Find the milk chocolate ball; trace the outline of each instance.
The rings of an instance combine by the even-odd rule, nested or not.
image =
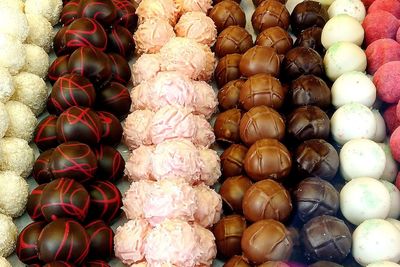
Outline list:
[[[280,71],[281,59],[276,52],[275,48],[260,46],[257,45],[247,51],[242,57],[240,61],[239,68],[242,75],[246,77],[249,77],[256,74],[261,73],[271,74],[272,76],[277,77]]]
[[[237,176],[243,173],[244,169],[243,168],[243,162],[245,157],[248,150],[245,146],[238,144],[233,144],[228,148],[224,151],[220,157],[221,161],[221,166],[222,174],[224,177],[228,177]]]
[[[282,73],[287,80],[293,80],[297,78],[302,75],[311,74],[320,77],[324,74],[323,62],[321,56],[314,50],[310,48],[302,47],[296,47],[287,52],[285,57],[282,63]]]
[[[320,2],[312,1],[305,1],[296,5],[294,9],[291,14],[290,19],[292,31],[296,34],[300,33],[303,30],[315,26],[322,28],[329,19],[329,16],[326,9],[322,5]]]
[[[313,75],[303,75],[298,78],[290,83],[287,99],[291,106],[301,106],[312,105],[320,107],[322,109],[329,109],[331,102],[331,92],[329,88],[325,82],[320,78]]]
[[[223,182],[220,189],[219,193],[223,201],[226,205],[229,210],[227,211],[232,211],[236,213],[242,214],[242,203],[243,197],[246,191],[252,186],[252,182],[248,177],[240,175],[238,176],[230,177]]]
[[[216,26],[218,32],[222,32],[226,28],[233,25],[236,25],[244,28],[246,24],[246,19],[245,14],[238,3],[230,0],[224,0],[213,7],[210,11],[208,15],[214,22]]]
[[[238,54],[229,54],[219,60],[214,72],[214,74],[218,87],[222,87],[223,86],[230,81],[238,79],[242,76],[239,69],[239,65],[241,61],[242,55]]]
[[[314,49],[316,51],[321,54],[324,52],[324,48],[321,42],[321,40],[322,28],[318,27],[311,27],[304,30],[298,35],[294,45],[296,47],[306,47]]]
[[[236,143],[240,142],[239,127],[240,122],[242,115],[241,110],[237,109],[231,109],[226,111],[219,114],[216,119],[214,126],[214,130],[217,141],[221,141],[231,143]]]
[[[257,37],[256,41],[256,45],[271,47],[275,48],[278,54],[283,54],[283,55],[291,49],[293,45],[293,40],[289,33],[285,30],[278,26],[274,26],[266,29],[260,33]]]
[[[242,54],[252,47],[253,47],[253,42],[252,37],[249,32],[245,29],[239,26],[230,26],[225,29],[219,34],[215,44],[215,53],[219,58],[223,57],[228,54],[233,54],[235,53]]]
[[[248,263],[247,259],[246,259],[242,256],[235,255],[224,264],[223,267],[250,267],[249,263]]]
[[[242,87],[246,80],[242,79],[238,79],[236,80],[231,81],[224,85],[218,93],[218,97],[219,107],[221,111],[228,110],[228,109],[237,108],[239,104],[239,95]]]
[[[285,124],[284,120],[280,114],[273,109],[266,106],[259,106],[252,108],[247,112],[243,116],[240,122],[240,138],[247,146],[251,146],[253,144],[257,141],[265,138],[269,138],[281,140],[284,136],[285,132]]]
[[[261,3],[255,10],[252,16],[252,23],[254,30],[259,32],[263,31],[268,28],[275,27],[273,26],[278,26],[286,30],[288,29],[290,22],[290,15],[284,4],[274,0],[266,0]]]

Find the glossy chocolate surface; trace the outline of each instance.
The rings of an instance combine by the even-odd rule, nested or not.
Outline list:
[[[221,167],[222,175],[227,178],[228,177],[237,176],[243,173],[244,171],[243,165],[244,161],[244,159],[248,150],[246,147],[240,144],[233,144],[222,153],[220,158],[221,160]]]
[[[56,147],[59,143],[57,139],[56,125],[58,117],[53,115],[49,115],[43,119],[42,120],[37,126],[34,134],[33,141],[41,151],[43,151]]]
[[[98,166],[96,174],[96,179],[102,179],[111,181],[115,181],[123,177],[125,166],[125,162],[122,156],[119,151],[109,146],[101,145],[94,150],[97,160],[97,164]]]
[[[127,59],[128,59],[132,56],[135,49],[135,45],[132,37],[132,33],[127,29],[125,27],[116,25],[111,28],[108,32],[108,46],[107,51],[110,52],[116,53]]]
[[[119,144],[121,140],[123,131],[122,126],[120,122],[117,117],[116,117],[111,113],[103,111],[98,111],[96,113],[100,120],[102,125],[102,133],[101,142],[104,144],[114,146],[120,145]]]
[[[96,220],[86,225],[85,228],[90,240],[90,247],[88,257],[90,259],[102,259],[107,260],[111,258],[114,254],[114,233],[112,229],[101,220]]]
[[[322,109],[329,109],[331,102],[331,93],[329,88],[325,82],[320,78],[316,76],[312,75],[302,75],[295,80],[290,83],[287,99],[291,106],[301,106],[312,105],[320,107]]]
[[[226,84],[230,81],[238,79],[242,76],[239,69],[239,65],[241,61],[242,55],[240,54],[228,54],[219,60],[214,72],[214,74],[218,87],[220,88]]]
[[[49,149],[40,154],[39,156],[34,163],[32,175],[37,183],[40,184],[48,183],[54,179],[53,175],[50,168],[50,164],[49,163],[54,149]]]
[[[228,54],[233,54],[235,53],[242,54],[252,47],[253,47],[253,42],[252,37],[247,30],[239,26],[229,26],[219,34],[215,44],[215,53],[219,58],[223,57]]]
[[[235,176],[227,178],[222,184],[220,188],[219,193],[225,205],[227,210],[223,210],[226,212],[234,212],[242,215],[242,202],[244,195],[248,189],[252,186],[252,182],[248,177],[240,175],[241,176]]]
[[[241,110],[237,109],[231,109],[218,114],[214,126],[214,131],[217,141],[222,141],[230,143],[240,143],[239,127],[242,116]]]
[[[269,74],[275,77],[279,76],[281,61],[281,59],[276,52],[274,48],[262,46],[257,46],[257,45],[245,52],[240,61],[239,68],[242,75],[246,77],[249,77],[256,74],[261,73]]]
[[[18,236],[16,246],[16,253],[20,261],[28,265],[30,264],[39,263],[37,242],[40,234],[42,230],[46,224],[45,222],[34,222],[27,225],[21,232]]]
[[[322,28],[318,27],[311,27],[306,29],[305,29],[298,35],[296,40],[294,46],[299,47],[306,47],[311,48],[315,50],[319,53],[321,54],[324,52],[324,48],[321,42],[321,40]]]
[[[283,55],[291,49],[293,45],[293,40],[289,33],[285,30],[282,28],[278,26],[274,26],[266,29],[260,33],[257,37],[255,44],[257,45],[271,47],[275,48],[278,54],[283,54]]]
[[[79,16],[87,18],[92,18],[107,26],[111,25],[117,18],[117,10],[115,6],[111,0],[81,0],[78,8]]]
[[[311,74],[320,77],[324,75],[323,61],[320,55],[314,50],[310,48],[302,47],[296,47],[287,52],[283,61],[282,66],[282,75],[284,75],[286,80],[292,80],[296,79],[302,75]]]
[[[314,1],[305,1],[297,4],[291,14],[290,20],[292,29],[295,34],[299,33],[303,30],[314,26],[322,28],[329,19],[329,16],[326,9],[322,5],[321,3]]]
[[[132,102],[128,88],[121,84],[116,82],[111,82],[106,86],[98,91],[97,96],[96,102],[98,110],[107,111],[113,114],[120,119],[124,119],[129,112]]]
[[[229,26],[236,25],[244,28],[246,24],[246,19],[244,11],[241,8],[239,4],[233,1],[229,0],[224,0],[217,4],[210,10],[208,15],[214,22],[217,28],[217,31],[220,32]]]
[[[251,19],[254,30],[258,32],[261,32],[268,28],[275,27],[273,26],[278,26],[286,30],[288,29],[290,22],[290,15],[284,4],[278,1],[272,0],[266,0],[261,3],[255,10],[253,14]]]
[[[218,93],[218,99],[220,111],[221,110],[223,111],[234,108],[238,108],[239,104],[239,97],[241,89],[246,80],[242,79],[238,79],[229,82],[224,85]]]
[[[33,221],[43,221],[44,217],[41,211],[41,207],[40,203],[43,189],[48,184],[41,184],[32,190],[28,197],[26,208],[26,210],[28,214]]]

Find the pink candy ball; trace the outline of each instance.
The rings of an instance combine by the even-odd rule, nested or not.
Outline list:
[[[397,106],[395,103],[387,108],[383,114],[384,119],[386,124],[387,129],[390,135],[397,127],[399,127],[400,125],[400,121],[397,116],[396,111],[397,113]]]
[[[389,143],[392,154],[394,159],[398,162],[400,162],[400,127],[398,127],[392,134],[390,138],[390,142]]]
[[[400,61],[400,44],[395,41],[391,39],[381,39],[375,41],[368,46],[365,52],[367,57],[368,65],[367,69],[369,74],[373,75],[377,70],[381,66],[388,62],[395,61]]]
[[[397,103],[400,99],[400,86],[399,88],[400,80],[400,61],[393,61],[383,65],[376,71],[374,76],[373,81],[377,89],[377,94],[380,99],[387,103]]]
[[[373,13],[377,11],[385,11],[389,12],[395,16],[396,18],[400,19],[400,2],[397,0],[375,0],[371,5],[368,10],[368,13]]]
[[[365,31],[365,42],[367,46],[376,40],[385,38],[394,39],[396,38],[396,34],[400,24],[398,20],[395,16],[390,13],[386,11],[379,11],[381,10],[368,14],[363,21],[362,25]]]

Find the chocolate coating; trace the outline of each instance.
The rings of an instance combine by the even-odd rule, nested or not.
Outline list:
[[[217,141],[222,141],[230,143],[236,143],[240,142],[239,127],[240,121],[242,117],[241,110],[237,109],[231,109],[226,111],[219,114],[216,119],[214,126],[214,131]]]
[[[250,266],[246,259],[241,256],[236,255],[234,256],[226,262],[224,263],[223,267],[250,267]]]
[[[58,117],[53,115],[49,115],[43,119],[37,126],[35,130],[33,141],[41,151],[43,151],[56,147],[59,143],[57,139],[56,126],[56,124]]]
[[[221,32],[229,26],[236,25],[244,28],[246,24],[246,19],[244,11],[241,8],[239,4],[233,1],[229,0],[224,0],[215,5],[209,12],[208,16],[213,20],[216,26],[218,32]]]
[[[329,19],[329,16],[326,9],[322,5],[321,3],[314,1],[306,1],[298,4],[296,6],[292,12],[290,19],[292,30],[296,35],[305,29],[315,26],[322,28]]]
[[[308,266],[310,267],[342,267],[344,266],[333,262],[325,261],[319,261],[314,263],[310,265]]]
[[[68,73],[69,73],[68,68],[68,64],[70,56],[71,55],[67,55],[63,56],[56,58],[50,66],[47,75],[51,83],[54,83],[60,77]]]
[[[107,262],[99,260],[90,260],[86,262],[83,265],[83,267],[110,267],[110,266]]]
[[[242,56],[243,55],[237,54],[228,54],[219,60],[214,72],[214,74],[217,84],[220,88],[226,84],[230,81],[238,79],[241,77],[241,72],[240,74],[239,66]]]
[[[263,2],[266,0],[252,0],[253,4],[257,7],[258,6]],[[286,0],[279,0],[279,2],[281,2],[283,4],[287,3],[286,2]]]
[[[126,87],[119,83],[115,82],[111,82],[105,87],[98,91],[96,102],[98,111],[99,110],[107,111],[113,114],[120,119],[125,118],[129,111],[132,103],[129,91]]]
[[[225,29],[219,34],[215,44],[215,53],[219,58],[223,57],[228,54],[233,54],[235,53],[242,54],[252,47],[253,47],[253,42],[252,37],[247,30],[239,26],[230,26]]]
[[[283,55],[291,49],[293,45],[293,40],[289,33],[285,30],[278,26],[274,26],[266,29],[261,32],[257,37],[255,44],[260,46],[264,46],[271,47],[275,48],[278,54],[283,54]]]
[[[237,176],[243,173],[244,169],[243,168],[244,159],[248,150],[245,146],[238,144],[233,144],[222,153],[220,157],[221,161],[221,166],[222,174],[224,177],[228,177]]]
[[[252,16],[252,24],[255,31],[261,32],[268,28],[278,26],[286,30],[288,29],[290,22],[290,15],[284,4],[278,1],[272,0],[266,0],[261,3],[255,10]]]
[[[55,149],[49,149],[39,155],[34,164],[33,169],[32,175],[37,183],[40,184],[48,183],[54,179],[53,175],[50,169],[50,164],[49,164],[51,156],[54,150]]]
[[[113,53],[108,54],[108,55],[110,59],[112,72],[112,81],[118,82],[125,85],[130,81],[131,77],[131,70],[128,63],[126,59],[118,54],[114,53]]]
[[[114,254],[114,233],[112,229],[101,220],[97,220],[92,222],[85,226],[86,231],[90,239],[90,247],[88,257],[90,259],[102,259],[107,260],[111,258]]]
[[[16,253],[20,261],[26,264],[30,264],[39,263],[37,242],[40,234],[42,230],[46,224],[45,222],[34,222],[29,224],[22,230],[17,239],[16,248]]]
[[[279,75],[280,70],[281,60],[274,48],[261,46],[257,45],[247,51],[242,57],[240,61],[239,68],[242,75],[246,77],[249,77],[259,73],[269,74],[275,77]]]
[[[112,0],[113,3],[116,8],[117,12],[117,17],[115,23],[122,26],[126,28],[131,32],[133,33],[137,25],[138,18],[136,14],[136,9],[132,2],[128,0]]]
[[[219,109],[223,111],[234,108],[237,108],[239,103],[239,95],[242,87],[245,81],[244,79],[238,79],[229,82],[222,87],[220,91],[219,89],[218,95]]]
[[[102,131],[101,143],[106,144],[113,146],[115,146],[119,144],[121,140],[123,131],[121,124],[117,118],[112,114],[108,112],[102,111],[95,112],[98,116],[101,122],[103,130]]]
[[[246,191],[252,186],[252,182],[248,177],[240,175],[241,176],[236,176],[227,178],[222,184],[220,188],[219,193],[224,203],[230,211],[237,213],[242,214],[242,203],[243,197]]]
[[[75,267],[76,265],[66,262],[62,261],[57,261],[49,263],[48,263],[42,266],[45,267]]]
[[[320,78],[313,75],[303,75],[290,83],[288,94],[288,100],[291,106],[301,106],[312,105],[320,107],[322,109],[329,109],[331,102],[331,93],[329,88],[325,82]]]
[[[66,45],[66,38],[65,34],[68,28],[69,27],[61,27],[55,35],[53,39],[53,49],[55,53],[57,56],[61,56],[66,54],[68,53]]]
[[[78,8],[79,16],[87,18],[92,18],[107,26],[111,25],[117,17],[117,10],[115,6],[111,0],[81,0]]]
[[[304,30],[298,35],[294,45],[297,47],[306,47],[311,48],[318,52],[318,53],[322,54],[325,50],[321,42],[321,40],[322,28],[318,27],[311,27]]]
[[[71,0],[66,3],[63,8],[60,15],[60,20],[63,25],[63,26],[67,26],[79,17],[78,7],[79,5],[80,0]]]
[[[40,221],[44,220],[44,217],[41,211],[41,207],[40,203],[43,189],[48,184],[42,184],[33,189],[32,191],[29,195],[27,201],[26,210],[28,214],[33,221]]]
[[[293,80],[297,78],[302,75],[311,74],[320,77],[324,74],[323,62],[321,56],[314,50],[310,48],[302,47],[296,47],[287,52],[282,64],[282,73],[287,80]]]
[[[96,176],[97,179],[102,179],[112,181],[112,182],[122,178],[123,174],[124,174],[125,162],[122,156],[119,151],[109,146],[100,145],[99,147],[94,150],[97,160],[98,166]]]
[[[108,46],[107,51],[116,53],[127,59],[128,59],[132,56],[135,49],[135,45],[132,37],[132,33],[127,29],[121,26],[115,25],[115,26],[111,28],[108,32]]]

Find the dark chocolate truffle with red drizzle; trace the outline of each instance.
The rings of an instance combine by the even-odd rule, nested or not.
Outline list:
[[[79,4],[80,0],[72,0],[67,3],[64,6],[61,12],[60,16],[60,20],[63,25],[66,26],[68,25],[76,19],[79,18],[78,9]]]
[[[67,55],[63,56],[56,58],[50,66],[48,71],[48,75],[47,75],[51,83],[53,83],[60,77],[68,73],[69,73],[68,68],[68,63],[70,56],[71,55]]]
[[[105,180],[114,181],[118,180],[118,179],[122,178],[124,172],[125,162],[119,151],[109,146],[100,145],[100,148],[95,149],[95,153],[97,158],[98,163],[98,167],[97,171],[96,178]]]
[[[113,27],[108,32],[108,47],[107,51],[110,52],[118,53],[119,54],[125,58],[130,58],[132,55],[134,51],[135,47],[131,32],[127,29],[121,26],[116,25]]]
[[[26,264],[32,264],[39,263],[37,242],[40,234],[42,230],[46,224],[45,222],[33,222],[28,225],[22,230],[17,239],[16,248],[16,253],[20,261]]]
[[[110,266],[107,262],[100,260],[90,260],[86,262],[83,265],[83,267],[110,267]]]
[[[46,225],[39,236],[38,242],[39,258],[42,261],[49,263],[55,261],[65,261],[70,263],[79,265],[84,261],[88,254],[89,250],[89,238],[83,226],[71,219],[59,219],[49,223],[47,226]]]
[[[32,191],[28,197],[26,208],[26,210],[28,214],[33,221],[39,221],[44,220],[44,217],[41,211],[40,201],[41,201],[42,192],[44,188],[47,184],[42,184],[40,185],[34,189]]]
[[[101,220],[97,220],[92,222],[85,226],[86,231],[90,239],[90,248],[88,256],[89,259],[102,259],[107,260],[114,256],[114,243],[113,241],[114,237],[114,233],[112,229]]]
[[[43,266],[44,267],[75,267],[76,265],[66,262],[62,261],[56,261],[54,262],[48,263]]]
[[[131,69],[126,59],[118,54],[114,53],[113,53],[108,54],[108,55],[110,59],[112,72],[112,81],[114,81],[120,83],[126,86],[131,79]]]
[[[57,131],[57,138],[61,143],[71,141],[76,141],[84,143],[91,145],[95,145],[99,143],[101,139],[103,127],[99,118],[96,113],[89,108],[79,107],[73,106],[62,113],[58,118],[56,127]]]
[[[131,1],[127,0],[112,0],[117,10],[117,18],[115,22],[116,23],[126,28],[133,33],[134,32],[137,25],[137,22],[138,18],[137,18],[135,6],[133,5]]]
[[[132,103],[129,91],[126,87],[119,83],[115,82],[112,82],[97,92],[97,99],[96,103],[97,105],[97,109],[104,110],[109,112],[113,114],[120,119],[125,117],[129,112],[131,104]]]
[[[87,18],[92,18],[98,21],[104,25],[107,26],[111,25],[117,17],[117,10],[111,0],[81,0],[78,8],[79,16]]]
[[[122,198],[121,194],[119,190],[115,185],[108,181],[95,181],[88,186],[88,190],[91,198],[88,219],[92,220],[99,219],[103,220],[105,223],[110,224],[113,220],[119,216],[121,212],[122,202],[121,198]]]
[[[220,59],[215,69],[214,75],[217,83],[218,87],[222,87],[230,81],[238,79],[241,77],[241,72],[240,74],[239,66],[242,56],[241,54],[229,54]]]
[[[38,184],[42,184],[47,183],[53,180],[54,178],[52,173],[50,169],[50,164],[49,164],[51,156],[54,150],[55,149],[49,149],[42,153],[37,159],[34,164],[33,169],[33,173],[32,173],[35,180]]]
[[[119,144],[121,140],[123,131],[121,124],[117,118],[111,113],[103,111],[98,111],[97,114],[101,121],[103,129],[101,142],[108,145],[115,146]]]
[[[36,128],[34,136],[33,141],[41,151],[43,151],[56,147],[59,143],[57,139],[56,126],[56,124],[58,117],[53,115],[49,115],[40,122]]]
[[[50,167],[55,179],[60,178],[66,177],[74,179],[80,182],[84,182],[93,179],[94,176],[97,170],[97,160],[95,155],[89,146],[85,144],[77,142],[68,142],[58,146],[54,151],[50,160]]]
[[[68,27],[61,27],[56,34],[53,39],[53,49],[55,53],[57,56],[61,56],[67,54],[66,43],[65,34],[67,30]]]

